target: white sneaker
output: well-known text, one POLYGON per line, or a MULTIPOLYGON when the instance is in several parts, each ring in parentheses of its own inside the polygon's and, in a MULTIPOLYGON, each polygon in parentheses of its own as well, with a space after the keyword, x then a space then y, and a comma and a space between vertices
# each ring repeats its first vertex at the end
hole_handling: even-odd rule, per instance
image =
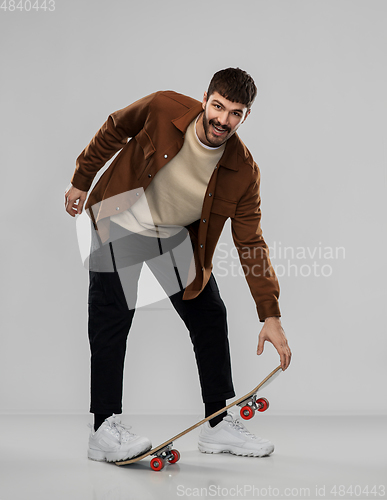
POLYGON ((235 418, 233 414, 229 413, 222 421, 212 428, 208 422, 202 425, 198 445, 199 450, 204 453, 217 453, 228 452, 237 455, 260 457, 270 455, 274 449, 274 445, 269 441, 256 436, 248 431, 241 421, 235 418))
POLYGON ((123 425, 118 417, 114 415, 105 420, 95 433, 94 429, 91 425, 91 431, 89 439, 88 458, 92 460, 112 462, 129 459, 144 453, 151 449, 152 445, 149 439, 129 432, 130 427, 123 425))

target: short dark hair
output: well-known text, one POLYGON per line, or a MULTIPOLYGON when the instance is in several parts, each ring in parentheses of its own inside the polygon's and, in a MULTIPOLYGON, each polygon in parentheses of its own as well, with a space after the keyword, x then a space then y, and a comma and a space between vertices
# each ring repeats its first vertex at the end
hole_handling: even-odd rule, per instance
POLYGON ((217 92, 225 98, 233 102, 239 102, 245 105, 249 110, 257 94, 257 88, 252 77, 247 73, 239 68, 228 68, 219 71, 213 75, 208 88, 207 95, 207 100, 213 92, 217 92))

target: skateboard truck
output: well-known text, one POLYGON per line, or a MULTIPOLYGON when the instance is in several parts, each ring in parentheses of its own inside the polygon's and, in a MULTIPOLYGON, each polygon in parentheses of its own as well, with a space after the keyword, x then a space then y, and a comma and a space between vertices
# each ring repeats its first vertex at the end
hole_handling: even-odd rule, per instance
POLYGON ((262 412, 267 410, 269 406, 269 402, 266 398, 262 398, 256 399, 256 394, 253 395, 239 403, 236 405, 241 407, 240 414, 243 419, 247 420, 251 419, 254 415, 256 411, 262 412))
POLYGON ((154 453, 155 457, 151 460, 150 465, 153 470, 158 471, 162 470, 165 466, 166 462, 173 464, 177 462, 180 458, 180 454, 178 450, 172 449, 173 441, 161 449, 154 453))

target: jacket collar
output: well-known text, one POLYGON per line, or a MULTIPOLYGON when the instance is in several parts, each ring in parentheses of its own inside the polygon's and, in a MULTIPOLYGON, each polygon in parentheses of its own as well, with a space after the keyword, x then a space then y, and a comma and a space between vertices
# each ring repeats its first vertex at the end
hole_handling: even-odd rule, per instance
POLYGON ((199 115, 202 110, 202 106, 200 102, 197 102, 194 106, 188 109, 184 114, 177 118, 173 120, 172 121, 173 125, 178 128, 184 135, 190 123, 199 115))
MULTIPOLYGON (((237 161, 238 159, 238 148, 240 145, 240 140, 238 135, 234 134, 231 138, 227 140, 226 147, 224 152, 220 160, 220 165, 229 169, 236 171, 238 171, 237 161)), ((177 118, 171 121, 176 128, 178 128, 184 135, 190 123, 200 114, 202 110, 202 106, 199 101, 198 104, 187 110, 184 114, 177 118)))

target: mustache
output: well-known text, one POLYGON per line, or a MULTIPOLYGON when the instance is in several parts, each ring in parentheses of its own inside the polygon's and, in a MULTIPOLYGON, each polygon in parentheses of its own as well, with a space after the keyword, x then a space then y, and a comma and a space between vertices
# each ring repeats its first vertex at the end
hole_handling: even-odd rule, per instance
POLYGON ((212 118, 209 122, 209 124, 214 125, 220 129, 230 132, 230 128, 226 126, 222 126, 213 119, 212 118))

